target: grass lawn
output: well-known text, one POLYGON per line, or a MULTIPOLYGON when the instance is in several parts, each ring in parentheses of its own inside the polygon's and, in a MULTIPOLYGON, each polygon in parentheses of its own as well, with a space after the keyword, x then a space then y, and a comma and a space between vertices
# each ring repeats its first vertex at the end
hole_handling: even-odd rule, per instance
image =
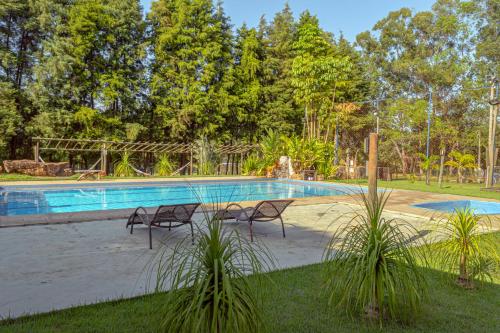
MULTIPOLYGON (((401 180, 385 181, 379 180, 377 185, 389 189, 400 189, 413 190, 427 192, 451 194, 487 198, 496 199, 500 200, 500 192, 486 191, 482 191, 481 188, 485 184, 469 183, 460 184, 458 183, 444 183, 441 189, 436 182, 431 182, 431 185, 426 185, 424 181, 417 181, 412 182, 408 180, 401 180)), ((367 184, 367 179, 362 179, 360 180, 344 180, 334 181, 337 182, 356 184, 367 184)))
MULTIPOLYGON (((410 332, 462 332, 466 333, 477 332, 500 332, 500 316, 494 314, 500 309, 500 273, 495 274, 495 283, 488 283, 475 290, 465 290, 452 283, 444 273, 430 269, 424 269, 429 282, 429 298, 414 323, 404 325, 395 323, 387 324, 382 328, 375 324, 369 324, 361 318, 350 318, 342 310, 329 308, 325 296, 321 294, 322 277, 321 265, 319 264, 269 273, 274 283, 269 282, 266 289, 263 312, 266 328, 268 332, 410 332)), ((61 311, 0 322, 0 332, 134 332, 157 332, 162 318, 161 307, 166 294, 158 294, 126 300, 102 303, 94 305, 79 307, 61 311)), ((500 233, 496 233, 497 246, 500 250, 500 233)))

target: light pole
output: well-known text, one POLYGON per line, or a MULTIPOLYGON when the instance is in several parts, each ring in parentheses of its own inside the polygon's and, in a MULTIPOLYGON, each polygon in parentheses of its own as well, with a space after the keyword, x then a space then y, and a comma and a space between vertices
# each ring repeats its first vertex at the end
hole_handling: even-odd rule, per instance
POLYGON ((376 104, 376 112, 375 110, 374 115, 376 118, 376 133, 379 134, 379 102, 377 99, 376 104))

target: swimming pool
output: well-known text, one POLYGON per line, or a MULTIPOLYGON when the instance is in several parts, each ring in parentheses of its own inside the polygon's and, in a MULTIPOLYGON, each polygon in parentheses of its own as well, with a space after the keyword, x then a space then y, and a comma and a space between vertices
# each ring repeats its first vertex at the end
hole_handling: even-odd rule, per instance
POLYGON ((65 185, 47 188, 39 187, 35 189, 26 188, 6 187, 0 194, 0 216, 7 216, 78 212, 134 208, 139 206, 152 207, 163 205, 196 202, 200 201, 204 203, 252 201, 274 199, 297 198, 320 196, 335 196, 355 193, 360 191, 360 187, 321 183, 316 183, 301 181, 282 181, 276 180, 246 181, 189 182, 180 182, 145 184, 141 185, 133 184, 97 185, 69 188, 65 185))
POLYGON ((416 207, 422 208, 440 211, 452 213, 457 209, 469 208, 473 210, 477 214, 483 215, 494 214, 500 214, 500 202, 494 202, 474 200, 458 200, 454 201, 431 202, 416 204, 412 205, 416 207))

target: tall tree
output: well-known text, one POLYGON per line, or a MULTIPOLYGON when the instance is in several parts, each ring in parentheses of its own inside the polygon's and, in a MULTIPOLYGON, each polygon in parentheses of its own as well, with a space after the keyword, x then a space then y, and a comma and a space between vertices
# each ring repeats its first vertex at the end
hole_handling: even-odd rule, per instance
POLYGON ((229 117, 226 126, 232 128, 231 132, 235 138, 245 139, 253 142, 259 134, 258 124, 262 114, 262 72, 263 52, 262 39, 258 37, 256 28, 249 29, 244 25, 238 30, 234 52, 235 62, 232 72, 233 88, 232 90, 234 94, 231 105, 231 112, 233 116, 229 117))
POLYGON ((269 26, 263 25, 260 30, 263 40, 265 57, 264 57, 262 78, 264 82, 263 85, 263 111, 259 121, 260 134, 263 134, 263 129, 273 129, 279 132, 290 135, 294 133, 300 133, 302 129, 302 109, 298 106, 293 97, 294 89, 292 85, 292 64, 294 57, 294 52, 293 47, 296 37, 296 26, 291 9, 287 3, 282 11, 276 14, 269 26))
POLYGON ((1 123, 8 122, 10 130, 5 132, 6 136, 3 140, 9 140, 9 158, 16 158, 18 150, 22 151, 25 146, 26 135, 21 125, 32 117, 33 109, 25 90, 32 78, 32 72, 36 59, 36 54, 40 47, 42 36, 42 32, 37 20, 40 14, 38 5, 44 1, 37 2, 21 0, 5 0, 0 3, 0 78, 2 97, 8 98, 3 105, 3 115, 9 119, 3 119, 1 123), (11 107, 11 99, 15 99, 15 113, 11 107))
POLYGON ((142 11, 138 0, 77 0, 70 6, 66 6, 61 12, 59 23, 51 37, 44 44, 44 52, 35 72, 36 81, 33 85, 33 96, 40 110, 31 127, 33 132, 47 134, 54 131, 70 137, 75 130, 79 136, 95 138, 113 138, 124 139, 126 135, 126 123, 136 121, 141 105, 141 93, 143 88, 144 72, 143 60, 145 56, 144 37, 145 25, 142 16, 142 11), (52 119, 53 128, 41 125, 52 119), (74 126, 68 126, 73 121, 74 126))
POLYGON ((292 84, 295 89, 294 94, 296 101, 304 106, 304 113, 305 135, 310 138, 320 137, 322 134, 321 113, 331 109, 333 96, 336 84, 346 80, 352 65, 348 57, 334 54, 333 41, 331 36, 322 30, 319 26, 319 22, 317 18, 306 11, 301 16, 298 24, 297 39, 294 44, 294 49, 296 53, 292 66, 292 84))
MULTIPOLYGON (((152 67, 151 94, 159 124, 164 136, 180 141, 190 141, 200 136, 217 137, 217 134, 224 134, 223 126, 228 113, 228 86, 227 74, 231 61, 231 29, 220 4, 214 7, 212 0, 159 0, 153 4, 149 17, 151 23, 154 54, 154 61, 152 67)), ((218 139, 227 139, 219 136, 218 139)))

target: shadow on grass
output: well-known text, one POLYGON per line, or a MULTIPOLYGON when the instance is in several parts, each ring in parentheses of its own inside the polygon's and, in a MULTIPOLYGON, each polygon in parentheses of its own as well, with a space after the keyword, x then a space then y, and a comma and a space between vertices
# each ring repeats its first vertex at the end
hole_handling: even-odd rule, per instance
MULTIPOLYGON (((361 318, 351 318, 342 311, 328 306, 326 296, 322 294, 322 264, 316 264, 269 273, 274 283, 269 282, 262 310, 267 332, 468 332, 496 332, 500 326, 500 318, 495 315, 500 305, 500 284, 486 283, 474 290, 465 290, 451 283, 452 277, 440 271, 423 268, 429 282, 429 299, 425 302, 421 312, 414 322, 405 326, 394 323, 387 323, 383 328, 366 322, 361 318)), ((131 299, 107 302, 86 306, 81 306, 50 313, 5 320, 0 323, 0 332, 157 332, 163 316, 161 311, 166 294, 161 293, 131 299)))

